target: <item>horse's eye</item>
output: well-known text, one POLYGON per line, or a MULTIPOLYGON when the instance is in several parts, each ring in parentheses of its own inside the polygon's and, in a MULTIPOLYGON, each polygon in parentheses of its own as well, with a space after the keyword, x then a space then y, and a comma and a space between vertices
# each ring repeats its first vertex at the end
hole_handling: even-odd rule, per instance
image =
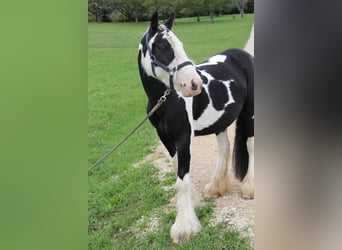
POLYGON ((163 42, 162 44, 162 48, 163 50, 167 50, 169 47, 169 43, 167 42, 163 42))
POLYGON ((167 48, 168 48, 166 44, 162 44, 161 46, 162 50, 167 50, 167 48))
POLYGON ((167 50, 167 45, 163 43, 161 44, 156 45, 156 48, 160 49, 158 50, 163 50, 163 51, 167 50))

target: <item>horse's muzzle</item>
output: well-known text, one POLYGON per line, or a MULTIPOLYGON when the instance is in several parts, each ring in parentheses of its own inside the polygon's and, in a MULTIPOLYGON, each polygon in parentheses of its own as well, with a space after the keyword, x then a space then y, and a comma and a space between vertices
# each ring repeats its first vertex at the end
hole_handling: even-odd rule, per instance
POLYGON ((195 79, 191 79, 190 84, 186 84, 186 83, 181 84, 181 91, 183 96, 188 97, 195 96, 201 93, 202 88, 202 84, 203 84, 201 79, 200 79, 196 81, 195 79))

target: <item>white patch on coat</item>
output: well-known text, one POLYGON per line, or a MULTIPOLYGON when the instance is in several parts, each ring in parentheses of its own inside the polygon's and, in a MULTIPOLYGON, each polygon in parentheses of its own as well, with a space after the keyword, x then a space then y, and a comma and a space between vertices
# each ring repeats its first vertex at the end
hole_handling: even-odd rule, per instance
POLYGON ((208 105, 201 115, 197 120, 195 120, 193 125, 195 130, 199 131, 204 129, 210 126, 216 122, 225 112, 225 108, 229 105, 236 102, 235 101, 231 93, 230 84, 235 81, 232 79, 224 81, 220 82, 225 85, 227 90, 228 97, 228 101, 224 106, 223 110, 218 110, 214 108, 212 99, 210 96, 209 89, 210 83, 209 79, 214 79, 210 74, 204 71, 201 71, 201 74, 208 78, 208 84, 203 84, 203 87, 208 95, 209 99, 209 103, 208 105))
POLYGON ((209 83, 211 82, 209 81, 215 80, 215 78, 209 74, 209 73, 204 70, 199 69, 201 70, 199 70, 203 76, 207 78, 208 82, 209 83))
POLYGON ((232 95, 232 93, 230 87, 230 83, 235 81, 233 80, 235 79, 229 79, 231 80, 223 81, 221 82, 226 86, 228 95, 228 101, 225 105, 225 109, 229 104, 235 103, 235 101, 232 95))
POLYGON ((220 62, 222 63, 226 60, 227 56, 226 55, 222 55, 218 54, 218 55, 213 56, 209 58, 208 57, 208 62, 204 62, 204 63, 197 65, 200 66, 215 65, 216 65, 220 62))
POLYGON ((193 104, 193 97, 183 97, 181 93, 177 92, 179 98, 183 99, 185 103, 185 109, 187 113, 189 124, 190 122, 191 130, 191 137, 195 136, 194 135, 193 126, 193 112, 192 108, 193 104))
MULTIPOLYGON (((208 127, 214 123, 223 115, 225 111, 223 110, 218 111, 213 107, 211 98, 210 101, 208 105, 201 115, 198 119, 194 121, 194 130, 200 131, 201 130, 208 127)), ((204 85, 203 87, 206 88, 208 87, 204 85)))

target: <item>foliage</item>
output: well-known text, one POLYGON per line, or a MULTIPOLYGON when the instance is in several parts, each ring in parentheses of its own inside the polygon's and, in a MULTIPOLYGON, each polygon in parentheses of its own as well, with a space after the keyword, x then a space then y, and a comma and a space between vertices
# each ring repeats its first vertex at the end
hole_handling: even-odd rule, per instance
POLYGON ((238 8, 240 12, 246 7, 247 2, 250 10, 254 4, 254 0, 175 0, 171 1, 167 0, 88 0, 88 8, 89 12, 96 16, 96 21, 106 20, 107 16, 117 11, 121 17, 120 20, 134 22, 149 20, 152 13, 157 10, 159 13, 160 17, 165 19, 172 13, 174 13, 176 17, 187 17, 196 16, 198 21, 200 21, 199 16, 210 14, 212 23, 215 15, 228 14, 232 12, 234 8, 238 8))
POLYGON ((140 18, 141 20, 143 16, 147 9, 145 4, 140 0, 127 0, 125 1, 121 1, 119 8, 119 10, 124 17, 129 21, 133 21, 133 20, 137 22, 140 18))
POLYGON ((120 2, 123 0, 88 0, 88 11, 93 14, 96 18, 96 22, 101 21, 111 21, 108 19, 110 14, 115 10, 117 10, 120 5, 120 2))

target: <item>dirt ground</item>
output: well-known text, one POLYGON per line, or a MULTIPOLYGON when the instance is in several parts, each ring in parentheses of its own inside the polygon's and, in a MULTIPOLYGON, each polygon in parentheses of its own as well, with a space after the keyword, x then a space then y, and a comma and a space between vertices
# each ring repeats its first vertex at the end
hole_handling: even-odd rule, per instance
MULTIPOLYGON (((239 187, 240 183, 234 177, 233 169, 229 165, 229 176, 234 191, 222 197, 215 198, 215 206, 214 214, 211 221, 213 225, 220 223, 234 226, 240 230, 243 234, 252 238, 252 243, 254 246, 254 210, 255 200, 250 200, 242 199, 239 192, 239 187)), ((190 171, 192 180, 198 192, 204 197, 204 186, 208 183, 215 168, 217 154, 216 149, 216 136, 214 135, 195 137, 193 141, 192 156, 190 171)), ((171 166, 170 158, 164 146, 160 142, 153 156, 149 156, 154 160, 155 165, 161 170, 160 173, 161 176, 173 170, 171 166)), ((253 55, 254 55, 254 25, 251 31, 250 37, 244 49, 253 55)), ((231 149, 233 148, 233 144, 235 131, 235 123, 228 128, 228 133, 231 149)))

